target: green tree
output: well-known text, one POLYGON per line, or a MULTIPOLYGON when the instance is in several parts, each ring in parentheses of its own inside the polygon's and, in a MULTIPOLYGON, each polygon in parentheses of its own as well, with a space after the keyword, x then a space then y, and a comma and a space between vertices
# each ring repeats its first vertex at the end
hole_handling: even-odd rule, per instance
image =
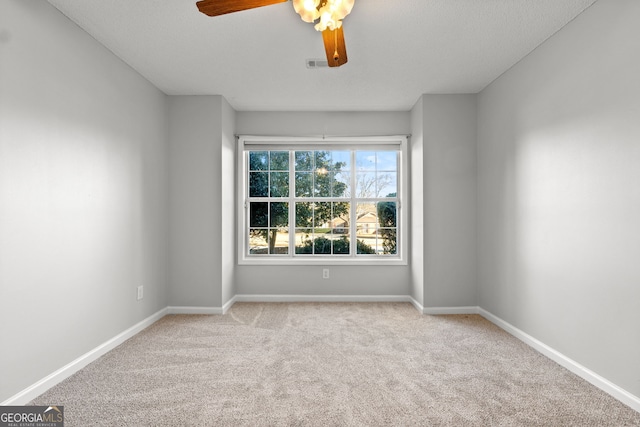
MULTIPOLYGON (((377 213, 380 229, 380 233, 383 238, 383 250, 385 254, 397 254, 397 238, 396 225, 397 207, 396 202, 379 202, 377 205, 377 213)), ((396 193, 391 193, 385 197, 396 197, 396 193)))
MULTIPOLYGON (((313 240, 309 239, 305 240, 302 246, 296 248, 296 253, 303 254, 310 254, 314 253, 318 254, 331 253, 330 249, 333 244, 333 254, 349 254, 349 248, 350 244, 348 239, 343 236, 338 239, 332 241, 324 237, 317 237, 313 240)), ((357 245, 357 254, 375 254, 375 249, 363 242, 363 241, 359 239, 356 241, 357 245)))

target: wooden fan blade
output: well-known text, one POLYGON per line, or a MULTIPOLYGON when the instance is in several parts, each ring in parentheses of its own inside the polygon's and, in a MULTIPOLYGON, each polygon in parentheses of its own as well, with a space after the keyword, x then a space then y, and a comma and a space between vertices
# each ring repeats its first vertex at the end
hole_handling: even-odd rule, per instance
POLYGON ((209 16, 217 16, 230 13, 261 7, 288 1, 289 0, 201 0, 196 3, 199 11, 209 16))
POLYGON ((347 59, 346 49, 343 31, 343 26, 333 31, 329 29, 322 32, 326 55, 329 67, 338 67, 347 63, 348 57, 347 59))

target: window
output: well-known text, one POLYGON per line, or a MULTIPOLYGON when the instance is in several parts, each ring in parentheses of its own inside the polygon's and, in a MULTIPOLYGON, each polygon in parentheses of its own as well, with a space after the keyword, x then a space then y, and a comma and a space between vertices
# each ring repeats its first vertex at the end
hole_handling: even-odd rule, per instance
POLYGON ((239 137, 239 187, 242 191, 238 209, 241 213, 239 239, 239 262, 251 264, 270 264, 395 263, 407 264, 404 260, 406 217, 405 213, 406 137, 382 138, 351 138, 342 140, 239 137))

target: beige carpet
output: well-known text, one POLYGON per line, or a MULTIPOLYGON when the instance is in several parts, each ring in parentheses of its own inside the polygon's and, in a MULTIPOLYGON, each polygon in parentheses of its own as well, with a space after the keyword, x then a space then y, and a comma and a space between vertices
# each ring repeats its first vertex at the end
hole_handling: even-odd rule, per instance
POLYGON ((236 303, 225 316, 169 315, 30 403, 64 405, 66 426, 352 426, 398 425, 405 426, 640 426, 640 414, 595 388, 477 315, 437 316, 420 315, 409 303, 236 303))

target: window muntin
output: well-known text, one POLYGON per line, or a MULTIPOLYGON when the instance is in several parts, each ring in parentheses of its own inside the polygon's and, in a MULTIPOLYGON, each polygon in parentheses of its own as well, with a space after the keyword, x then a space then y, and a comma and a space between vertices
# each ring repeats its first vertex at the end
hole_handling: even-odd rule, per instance
POLYGON ((373 144, 312 144, 244 143, 241 138, 240 180, 243 190, 244 209, 239 250, 239 261, 250 263, 255 261, 305 263, 359 262, 368 260, 373 263, 394 261, 404 263, 402 258, 401 209, 401 194, 404 170, 402 165, 403 147, 401 143, 383 145, 373 144))

